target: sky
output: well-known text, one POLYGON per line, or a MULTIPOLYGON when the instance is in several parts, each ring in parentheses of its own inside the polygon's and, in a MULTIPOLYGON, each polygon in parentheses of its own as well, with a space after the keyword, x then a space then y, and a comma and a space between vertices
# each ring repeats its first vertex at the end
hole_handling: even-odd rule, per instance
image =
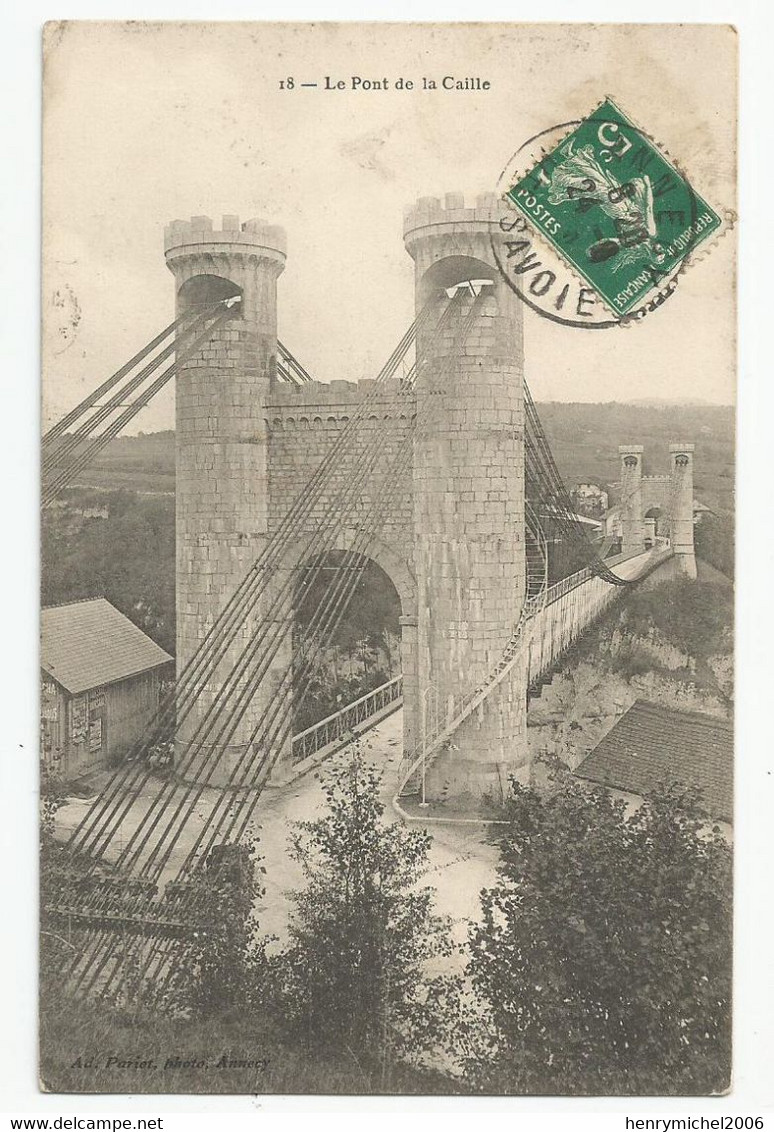
MULTIPOLYGON (((262 217, 287 229, 289 260, 279 283, 279 336, 319 380, 374 376, 413 317, 413 265, 402 244, 402 212, 420 196, 492 191, 511 154, 528 138, 554 124, 584 117, 606 94, 679 160, 696 190, 719 211, 735 204, 736 41, 727 26, 252 24, 61 23, 47 26, 44 113, 43 424, 50 425, 174 317, 174 285, 163 259, 163 225, 193 215, 262 217), (423 91, 421 76, 487 79, 487 91, 423 91), (354 76, 390 82, 388 90, 349 90, 354 76), (325 76, 345 82, 345 90, 324 90, 325 76), (398 77, 415 81, 414 91, 394 89, 398 77), (280 90, 280 81, 293 76, 295 90, 280 90), (319 82, 317 89, 299 89, 300 81, 319 82)), ((659 399, 731 404, 735 388, 734 235, 695 258, 673 299, 634 328, 590 333, 557 325, 525 310, 525 369, 536 401, 594 401, 659 399)), ((138 417, 131 431, 169 428, 174 423, 174 393, 170 388, 138 417)))

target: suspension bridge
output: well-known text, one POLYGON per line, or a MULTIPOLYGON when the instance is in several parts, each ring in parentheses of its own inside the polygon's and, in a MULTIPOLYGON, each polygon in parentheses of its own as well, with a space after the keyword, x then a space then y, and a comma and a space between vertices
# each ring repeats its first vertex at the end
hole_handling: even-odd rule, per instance
POLYGON ((642 514, 649 497, 637 444, 620 449, 622 553, 606 558, 607 544, 591 543, 564 486, 523 374, 522 306, 493 261, 491 234, 501 215, 497 198, 487 193, 468 206, 458 193, 423 199, 404 218, 404 244, 415 265, 415 318, 375 376, 357 383, 318 383, 277 337, 277 282, 286 264, 285 234, 278 226, 226 216, 218 230, 206 216, 172 223, 165 232, 165 258, 175 282, 176 318, 44 435, 42 505, 52 504, 173 377, 176 390, 176 554, 177 680, 148 729, 69 837, 73 884, 46 912, 78 941, 66 977, 77 992, 110 991, 131 966, 140 980, 173 981, 182 954, 206 927, 202 879, 234 864, 224 847, 237 846, 247 833, 270 775, 402 702, 404 747, 398 795, 454 799, 461 808, 484 797, 502 801, 512 776, 527 776, 526 712, 528 692, 610 603, 671 555, 688 575, 693 572, 693 445, 679 442, 670 448, 670 474, 658 480, 659 531, 642 514), (401 677, 294 737, 292 705, 301 703, 370 561, 376 562, 392 581, 401 605, 401 677), (320 596, 300 633, 293 613, 310 592, 320 596), (166 753, 173 773, 157 777, 158 752, 166 753))

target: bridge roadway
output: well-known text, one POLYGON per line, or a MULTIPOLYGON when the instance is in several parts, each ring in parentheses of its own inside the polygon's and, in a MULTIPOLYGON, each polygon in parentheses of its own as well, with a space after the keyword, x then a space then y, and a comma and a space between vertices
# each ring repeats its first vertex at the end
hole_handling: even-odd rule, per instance
MULTIPOLYGON (((309 772, 288 785, 266 787, 258 803, 250 831, 260 839, 259 851, 266 869, 266 890, 260 917, 260 929, 284 940, 290 908, 287 891, 303 884, 301 869, 290 857, 290 840, 295 822, 313 820, 324 813, 324 797, 319 777, 309 772)), ((451 916, 456 923, 455 934, 461 941, 466 935, 464 920, 478 915, 478 890, 494 880, 497 851, 485 841, 483 825, 434 828, 428 882, 438 890, 438 910, 451 916)), ((398 770, 402 752, 402 709, 397 710, 364 735, 362 742, 363 753, 383 772, 381 788, 386 820, 399 820, 390 804, 399 784, 398 770)), ((161 878, 165 883, 177 870, 221 791, 206 789, 161 878)), ((159 785, 151 781, 132 807, 105 858, 114 860, 151 803, 159 785)), ((94 800, 71 799, 57 814, 57 836, 64 837, 76 826, 94 800)), ((326 763, 326 768, 347 757, 349 748, 344 748, 326 763)))

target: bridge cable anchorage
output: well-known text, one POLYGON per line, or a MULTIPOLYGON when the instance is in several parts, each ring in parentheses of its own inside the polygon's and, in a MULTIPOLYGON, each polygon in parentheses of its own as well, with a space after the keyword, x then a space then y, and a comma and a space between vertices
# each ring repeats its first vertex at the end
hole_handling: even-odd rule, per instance
POLYGON ((368 406, 365 406, 365 408, 368 408, 368 406))
POLYGON ((224 322, 234 317, 233 309, 220 303, 195 317, 183 332, 182 349, 180 338, 171 342, 138 373, 133 376, 70 435, 64 435, 61 444, 44 452, 42 464, 44 479, 42 494, 42 506, 48 506, 91 461, 153 398, 224 322), (175 361, 144 389, 137 393, 135 400, 126 404, 125 398, 138 390, 143 384, 173 352, 177 353, 175 361), (105 431, 93 437, 92 431, 107 420, 120 407, 124 411, 106 426, 105 431), (55 469, 62 464, 62 459, 73 453, 72 460, 62 465, 57 475, 55 469), (74 452, 83 441, 87 446, 80 452, 74 452), (52 474, 46 480, 46 471, 52 474))

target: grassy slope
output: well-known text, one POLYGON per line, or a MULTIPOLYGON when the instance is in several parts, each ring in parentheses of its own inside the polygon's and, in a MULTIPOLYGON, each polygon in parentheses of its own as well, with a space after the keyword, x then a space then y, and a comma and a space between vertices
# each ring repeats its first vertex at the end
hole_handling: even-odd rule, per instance
POLYGON ((386 1087, 358 1064, 355 1050, 347 1062, 291 1047, 276 1035, 268 1020, 224 1015, 206 1021, 174 1022, 162 1017, 132 1016, 79 1001, 63 1000, 43 1009, 40 1020, 40 1080, 44 1091, 70 1093, 150 1093, 291 1094, 371 1094, 383 1092, 410 1094, 441 1094, 457 1091, 454 1080, 436 1073, 408 1070, 397 1071, 386 1087), (266 1063, 266 1068, 229 1068, 216 1065, 223 1058, 266 1063), (168 1060, 177 1058, 180 1062, 204 1060, 208 1068, 166 1066, 168 1060), (146 1063, 146 1067, 120 1066, 138 1060, 146 1063), (95 1067, 74 1065, 78 1058, 95 1067))

